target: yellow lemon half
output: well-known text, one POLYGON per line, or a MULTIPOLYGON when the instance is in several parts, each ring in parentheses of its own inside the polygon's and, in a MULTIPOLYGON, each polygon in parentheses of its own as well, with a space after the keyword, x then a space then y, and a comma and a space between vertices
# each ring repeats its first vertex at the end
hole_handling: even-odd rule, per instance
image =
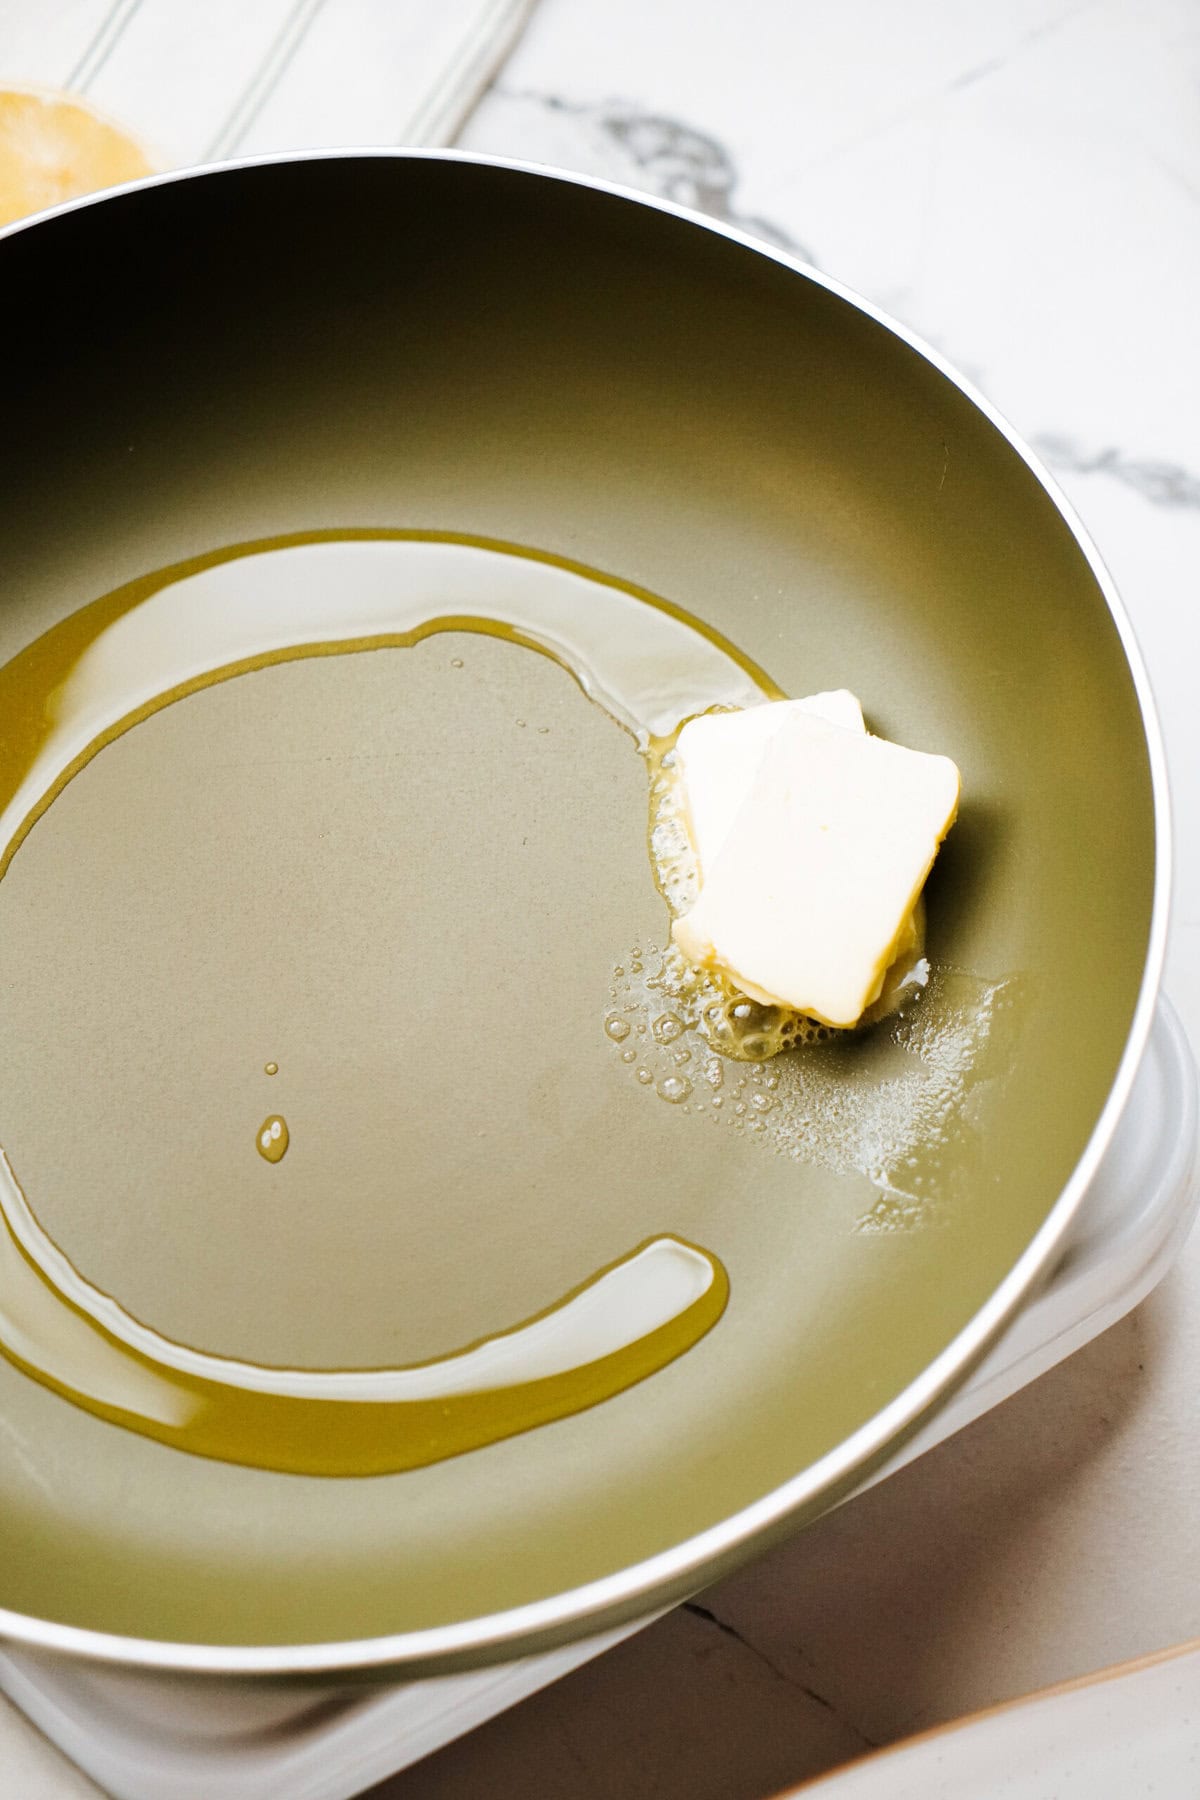
POLYGON ((77 97, 33 89, 0 88, 0 226, 60 202, 153 172, 154 165, 142 146, 77 97))

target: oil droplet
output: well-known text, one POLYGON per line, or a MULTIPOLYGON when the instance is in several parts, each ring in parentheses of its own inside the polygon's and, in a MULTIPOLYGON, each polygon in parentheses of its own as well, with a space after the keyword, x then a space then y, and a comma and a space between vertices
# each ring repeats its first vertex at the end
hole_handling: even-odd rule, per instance
POLYGON ((681 1035, 684 1029, 683 1021, 675 1014, 670 1012, 659 1015, 653 1022, 652 1029, 657 1042, 668 1045, 681 1035))
POLYGON ((457 669, 464 668, 463 659, 459 657, 455 657, 451 659, 451 667, 457 669))
POLYGON ((264 1072, 269 1076, 274 1076, 278 1071, 278 1064, 274 1061, 268 1061, 264 1067, 264 1072))
POLYGON ((661 1098, 672 1104, 678 1104, 686 1100, 692 1091, 692 1084, 687 1078, 679 1075, 668 1075, 658 1083, 656 1091, 661 1098))
POLYGON ((522 729, 526 728, 526 721, 523 719, 517 719, 515 722, 517 727, 522 729))
POLYGON ((271 1115, 263 1121, 256 1138, 256 1146, 260 1155, 266 1160, 273 1164, 280 1162, 286 1153, 290 1142, 290 1137, 286 1121, 279 1115, 271 1115))
POLYGON ((631 1063, 636 1060, 637 1053, 633 1048, 629 1048, 621 1052, 622 1060, 627 1063, 631 1063))
POLYGON ((650 1070, 644 1067, 639 1067, 636 1071, 636 1076, 639 1082, 645 1085, 649 1085, 653 1080, 653 1076, 650 1070))
POLYGON ((537 728, 538 735, 548 735, 550 731, 549 726, 542 726, 537 728))
POLYGON ((615 1042, 620 1042, 629 1036, 631 1027, 628 1021, 621 1014, 613 1012, 607 1016, 604 1023, 605 1033, 615 1042))
POLYGON ((760 1091, 754 1091, 750 1097, 750 1103, 760 1114, 769 1112, 774 1103, 770 1095, 760 1091))

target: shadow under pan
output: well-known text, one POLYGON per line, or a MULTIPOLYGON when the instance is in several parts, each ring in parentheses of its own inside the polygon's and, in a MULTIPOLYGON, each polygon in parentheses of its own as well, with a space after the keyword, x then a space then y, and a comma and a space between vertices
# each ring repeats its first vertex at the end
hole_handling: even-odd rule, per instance
POLYGON ((87 1278, 166 1335, 224 1356, 318 1368, 418 1363, 530 1317, 653 1234, 676 1234, 713 1252, 730 1275, 726 1313, 686 1355, 592 1409, 422 1469, 355 1480, 284 1474, 192 1456, 94 1417, 0 1361, 0 1607, 95 1630, 194 1643, 280 1645, 368 1638, 488 1616, 627 1568, 736 1514, 835 1447, 910 1383, 970 1320, 1030 1242, 1081 1155, 1118 1071, 1142 980, 1155 898, 1154 802, 1142 714, 1116 627, 1078 542, 1021 456, 954 384, 879 322, 770 257, 627 198, 498 166, 400 157, 312 160, 223 171, 128 193, 33 225, 0 244, 0 301, 21 354, 7 376, 0 490, 0 656, 11 657, 79 608, 123 584, 223 547, 311 532, 444 532, 523 545, 649 590, 721 634, 789 694, 849 686, 879 733, 959 761, 965 804, 929 887, 929 948, 937 964, 1010 993, 1004 1053, 970 1093, 970 1129, 916 1155, 908 1176, 940 1202, 885 1231, 861 1228, 880 1194, 861 1171, 785 1156, 639 1086, 603 1028, 616 966, 667 929, 645 854, 646 773, 632 741, 553 663, 513 644, 466 634, 255 670, 158 713, 95 757, 35 826, 0 885, 0 1137, 44 1226, 87 1278), (277 1166, 255 1155, 255 1130, 278 1113, 292 1136, 277 1166))

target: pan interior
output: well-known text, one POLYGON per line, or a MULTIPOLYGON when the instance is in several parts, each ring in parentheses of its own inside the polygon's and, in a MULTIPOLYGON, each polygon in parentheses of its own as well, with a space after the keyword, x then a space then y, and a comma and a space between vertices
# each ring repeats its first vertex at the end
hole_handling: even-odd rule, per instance
MULTIPOLYGON (((90 1280, 168 1337, 251 1362, 349 1368, 420 1362, 527 1318, 655 1233, 704 1245, 730 1274, 725 1316, 685 1354, 597 1406, 422 1469, 353 1480, 291 1474, 197 1457, 90 1415, 7 1364, 0 1365, 1 1605, 74 1624, 192 1641, 272 1644, 371 1636, 490 1613, 618 1570, 721 1520, 814 1461, 904 1387, 969 1319, 1022 1250, 1076 1162, 1114 1077, 1140 980, 1153 897, 1153 803, 1136 695, 1105 601, 1061 516, 1007 442, 940 373, 848 303, 768 259, 632 202, 501 169, 400 159, 239 170, 128 196, 30 229, 1 247, 32 350, 15 379, 3 508, 5 653, 12 656, 105 592, 230 545, 299 533, 440 533, 509 540, 663 597, 792 694, 849 685, 878 731, 960 762, 965 805, 929 888, 929 941, 972 1068, 950 1132, 918 1137, 884 1186, 861 1157, 789 1155, 765 1108, 760 1133, 722 1123, 699 1082, 680 1104, 658 1094, 678 1048, 628 984, 666 928, 645 855, 646 772, 633 737, 553 659, 476 629, 256 667, 155 713, 90 760, 34 827, 0 883, 0 1136, 46 1229, 90 1280), (148 240, 157 256, 133 305, 103 293, 84 328, 58 334, 68 269, 99 252, 114 266, 148 240), (291 1142, 277 1165, 254 1152, 266 1116, 286 1117, 291 1142), (629 1004, 634 1044, 604 1029, 629 1004)), ((937 1034, 825 1062, 846 1097, 940 1068, 937 1034)))

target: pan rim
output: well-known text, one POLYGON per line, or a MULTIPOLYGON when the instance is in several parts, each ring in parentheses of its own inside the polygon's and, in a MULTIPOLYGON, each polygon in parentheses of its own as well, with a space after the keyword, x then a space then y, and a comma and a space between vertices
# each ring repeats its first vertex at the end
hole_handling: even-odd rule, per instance
POLYGON ((847 285, 789 252, 694 209, 611 181, 542 163, 462 150, 401 145, 282 151, 165 171, 60 204, 0 228, 0 243, 49 220, 147 189, 276 165, 362 160, 451 163, 495 169, 583 188, 673 217, 770 260, 820 287, 888 331, 943 376, 983 415, 1027 467, 1058 512, 1090 570, 1116 629, 1137 699, 1149 764, 1155 835, 1153 899, 1142 979, 1124 1048, 1112 1084, 1083 1152, 1042 1224, 981 1308, 908 1386, 824 1456, 748 1506, 665 1551, 579 1586, 501 1612, 382 1636, 307 1644, 230 1645, 141 1638, 65 1624, 0 1607, 0 1641, 96 1664, 210 1677, 309 1678, 352 1673, 423 1677, 523 1658, 651 1617, 729 1572, 752 1553, 836 1504, 950 1394, 1005 1329, 1046 1270, 1088 1191, 1127 1104, 1151 1031, 1165 961, 1171 899, 1172 829, 1164 737, 1147 669, 1126 608, 1091 536, 1056 480, 1000 411, 937 350, 847 285))

